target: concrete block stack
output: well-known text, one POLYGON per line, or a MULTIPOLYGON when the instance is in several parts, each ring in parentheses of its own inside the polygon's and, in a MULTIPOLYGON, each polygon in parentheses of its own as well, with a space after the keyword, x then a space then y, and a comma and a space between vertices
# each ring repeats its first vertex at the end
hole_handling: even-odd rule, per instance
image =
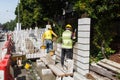
POLYGON ((20 51, 27 53, 33 53, 37 50, 34 50, 35 48, 40 49, 41 43, 41 37, 44 31, 44 29, 38 29, 38 27, 35 27, 35 29, 29 28, 31 29, 21 30, 15 30, 14 32, 14 36, 15 48, 17 52, 22 52, 20 51), (34 34, 37 40, 33 39, 30 35, 30 34, 34 34))
MULTIPOLYGON (((76 49, 73 50, 74 54, 73 56, 74 58, 74 66, 76 67, 74 67, 76 71, 78 74, 79 75, 85 76, 88 72, 89 74, 89 62, 90 48, 90 18, 82 18, 78 20, 78 41, 75 47, 74 48, 76 49)), ((76 74, 73 76, 77 77, 76 74)), ((78 80, 80 80, 79 78, 78 80)))
MULTIPOLYGON (((56 53, 56 61, 59 62, 61 61, 61 45, 62 44, 58 43, 56 45, 55 55, 56 53)), ((55 44, 55 43, 54 42, 54 44, 55 44)))

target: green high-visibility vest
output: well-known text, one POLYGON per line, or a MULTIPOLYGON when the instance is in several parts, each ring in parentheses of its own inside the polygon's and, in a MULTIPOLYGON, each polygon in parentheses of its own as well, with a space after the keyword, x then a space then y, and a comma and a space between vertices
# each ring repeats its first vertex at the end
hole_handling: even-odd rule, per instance
POLYGON ((62 37, 62 48, 71 49, 72 47, 72 41, 71 36, 72 38, 72 32, 68 30, 67 30, 63 32, 62 37))

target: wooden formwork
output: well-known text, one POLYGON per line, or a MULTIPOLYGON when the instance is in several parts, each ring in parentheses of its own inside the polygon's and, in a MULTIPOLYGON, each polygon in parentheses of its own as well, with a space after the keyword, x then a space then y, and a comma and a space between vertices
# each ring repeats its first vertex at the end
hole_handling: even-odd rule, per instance
POLYGON ((108 80, 120 80, 117 76, 119 73, 120 75, 120 64, 113 61, 106 59, 104 59, 96 63, 90 65, 90 71, 94 72, 102 76, 103 77, 108 78, 108 80))

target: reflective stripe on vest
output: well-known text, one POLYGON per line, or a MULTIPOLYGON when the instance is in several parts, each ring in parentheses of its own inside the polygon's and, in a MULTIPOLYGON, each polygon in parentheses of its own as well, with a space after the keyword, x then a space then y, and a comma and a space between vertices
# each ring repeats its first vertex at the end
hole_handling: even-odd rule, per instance
POLYGON ((72 47, 72 42, 71 35, 72 37, 72 32, 68 30, 67 30, 63 32, 62 37, 62 48, 64 48, 71 49, 72 47))
POLYGON ((46 31, 44 35, 45 35, 45 39, 51 39, 52 41, 52 33, 49 29, 48 31, 46 31))

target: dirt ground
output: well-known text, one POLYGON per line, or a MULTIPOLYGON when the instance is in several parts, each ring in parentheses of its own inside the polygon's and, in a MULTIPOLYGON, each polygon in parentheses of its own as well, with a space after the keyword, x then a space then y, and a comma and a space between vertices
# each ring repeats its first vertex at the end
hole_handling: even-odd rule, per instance
POLYGON ((120 51, 110 56, 109 59, 118 63, 120 63, 120 51))

